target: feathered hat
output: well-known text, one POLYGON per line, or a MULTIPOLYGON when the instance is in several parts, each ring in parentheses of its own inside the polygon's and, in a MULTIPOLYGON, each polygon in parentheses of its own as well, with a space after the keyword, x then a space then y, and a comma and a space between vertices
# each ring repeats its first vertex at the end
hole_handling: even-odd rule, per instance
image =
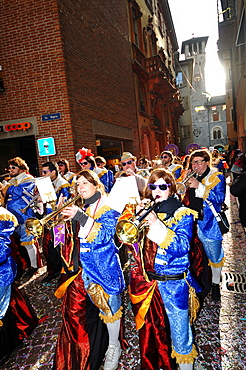
POLYGON ((89 149, 82 147, 82 149, 79 149, 79 150, 76 155, 76 160, 79 164, 86 158, 84 157, 90 156, 94 156, 94 155, 91 151, 91 149, 89 149))

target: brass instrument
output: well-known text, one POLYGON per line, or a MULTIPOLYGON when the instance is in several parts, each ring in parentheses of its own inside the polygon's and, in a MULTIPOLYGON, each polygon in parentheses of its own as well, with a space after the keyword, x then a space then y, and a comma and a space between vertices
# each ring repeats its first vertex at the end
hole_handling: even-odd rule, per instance
POLYGON ((123 219, 118 222, 116 226, 116 234, 120 241, 124 243, 129 243, 131 244, 139 241, 140 239, 141 233, 146 225, 144 221, 145 217, 156 207, 156 202, 155 200, 153 201, 149 201, 143 209, 142 209, 133 216, 128 219, 123 219), (145 211, 145 213, 141 215, 139 214, 145 211))
POLYGON ((8 176, 10 176, 10 173, 7 173, 0 175, 0 178, 8 176))
POLYGON ((176 184, 177 194, 182 195, 185 193, 187 187, 186 186, 185 184, 192 176, 193 178, 196 173, 197 175, 197 171, 192 171, 192 172, 188 174, 187 178, 185 179, 181 182, 177 182, 176 184))
POLYGON ((31 234, 36 237, 40 238, 43 234, 44 226, 48 229, 50 229, 55 226, 63 222, 65 222, 65 218, 63 217, 56 218, 61 212, 63 209, 71 205, 75 202, 81 198, 81 195, 77 195, 77 196, 64 203, 62 206, 55 210, 50 213, 40 220, 34 217, 31 217, 27 219, 25 223, 27 234, 31 234), (55 219, 52 221, 50 220, 55 219))
POLYGON ((27 210, 29 207, 33 208, 35 204, 36 201, 40 195, 39 194, 39 193, 35 195, 24 208, 20 209, 21 212, 25 214, 27 210))

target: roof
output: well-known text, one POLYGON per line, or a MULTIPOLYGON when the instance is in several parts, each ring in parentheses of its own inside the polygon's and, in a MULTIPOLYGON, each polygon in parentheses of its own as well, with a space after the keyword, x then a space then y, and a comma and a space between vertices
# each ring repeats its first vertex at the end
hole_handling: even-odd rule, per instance
POLYGON ((201 42, 205 41, 205 47, 208 39, 208 36, 203 36, 205 37, 194 37, 188 40, 182 42, 181 54, 184 54, 185 50, 185 45, 188 45, 201 42))

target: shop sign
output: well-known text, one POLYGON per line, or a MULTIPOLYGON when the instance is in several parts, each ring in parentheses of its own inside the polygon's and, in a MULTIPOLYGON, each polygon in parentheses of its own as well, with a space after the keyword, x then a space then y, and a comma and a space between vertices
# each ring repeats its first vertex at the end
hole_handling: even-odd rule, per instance
POLYGON ((120 147, 115 147, 113 148, 103 148, 103 156, 106 157, 116 157, 120 156, 120 147))
POLYGON ((4 126, 0 126, 0 130, 1 132, 20 131, 26 131, 31 128, 31 123, 29 122, 22 122, 18 123, 8 124, 4 126))

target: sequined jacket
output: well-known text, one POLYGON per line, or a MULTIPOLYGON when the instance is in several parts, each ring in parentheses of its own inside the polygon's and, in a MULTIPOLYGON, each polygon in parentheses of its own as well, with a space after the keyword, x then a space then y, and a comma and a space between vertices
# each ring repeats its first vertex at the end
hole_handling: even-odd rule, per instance
POLYGON ((208 238, 214 240, 222 240, 222 235, 216 219, 209 206, 206 201, 207 200, 211 202, 218 213, 221 209, 221 206, 225 200, 226 184, 225 176, 220 172, 219 173, 217 169, 211 168, 207 176, 203 178, 201 183, 199 183, 198 189, 195 190, 195 196, 203 199, 203 220, 198 220, 198 225, 204 235, 208 238))
POLYGON ((31 175, 24 172, 18 175, 10 180, 7 186, 7 192, 6 190, 7 198, 7 203, 6 207, 9 211, 15 215, 17 219, 20 224, 24 224, 27 218, 32 217, 35 215, 31 207, 28 208, 24 214, 21 209, 25 208, 28 202, 32 199, 34 191, 35 186, 34 177, 31 175))
POLYGON ((92 281, 102 286, 106 293, 114 295, 118 294, 123 291, 125 286, 124 279, 119 259, 118 250, 114 241, 115 228, 119 214, 118 212, 110 208, 106 204, 106 197, 102 196, 100 199, 92 204, 87 208, 86 213, 89 217, 84 226, 80 226, 79 236, 80 240, 80 258, 82 263, 83 273, 93 280, 92 281))
POLYGON ((4 208, 0 206, 0 287, 8 286, 8 285, 12 284, 16 274, 16 265, 13 259, 10 255, 11 254, 11 250, 8 245, 10 244, 10 236, 13 232, 18 223, 16 217, 4 208))

